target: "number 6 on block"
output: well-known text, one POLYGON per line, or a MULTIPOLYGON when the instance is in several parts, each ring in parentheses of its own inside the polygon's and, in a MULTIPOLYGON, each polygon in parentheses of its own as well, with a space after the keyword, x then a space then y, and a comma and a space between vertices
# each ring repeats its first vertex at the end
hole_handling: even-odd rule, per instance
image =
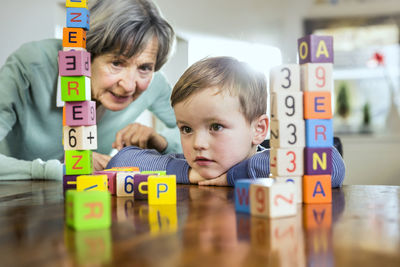
POLYGON ((302 176, 303 174, 304 167, 303 165, 304 161, 303 148, 282 148, 278 149, 274 149, 270 150, 270 171, 274 177, 281 176, 285 177, 290 176, 302 176))
POLYGON ((117 186, 116 195, 119 196, 126 196, 133 197, 134 193, 134 175, 139 172, 118 172, 116 178, 117 186))

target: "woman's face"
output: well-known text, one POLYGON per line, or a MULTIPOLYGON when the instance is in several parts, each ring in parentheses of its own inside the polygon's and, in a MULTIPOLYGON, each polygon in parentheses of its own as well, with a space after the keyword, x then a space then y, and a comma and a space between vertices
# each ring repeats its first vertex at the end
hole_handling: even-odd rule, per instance
POLYGON ((91 70, 91 77, 92 99, 100 103, 107 109, 114 111, 119 111, 124 109, 141 95, 148 87, 152 79, 154 72, 158 50, 158 41, 154 37, 147 45, 141 54, 128 58, 122 56, 118 56, 112 53, 108 53, 98 56, 92 61, 91 70))

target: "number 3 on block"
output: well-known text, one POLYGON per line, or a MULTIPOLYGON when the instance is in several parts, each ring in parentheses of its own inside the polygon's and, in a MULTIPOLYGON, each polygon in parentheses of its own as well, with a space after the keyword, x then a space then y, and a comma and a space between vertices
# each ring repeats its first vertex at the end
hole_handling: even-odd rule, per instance
POLYGON ((279 149, 274 149, 270 151, 270 158, 274 159, 276 158, 275 164, 271 165, 271 172, 273 176, 299 176, 303 175, 303 148, 294 148, 286 149, 281 148, 279 149))

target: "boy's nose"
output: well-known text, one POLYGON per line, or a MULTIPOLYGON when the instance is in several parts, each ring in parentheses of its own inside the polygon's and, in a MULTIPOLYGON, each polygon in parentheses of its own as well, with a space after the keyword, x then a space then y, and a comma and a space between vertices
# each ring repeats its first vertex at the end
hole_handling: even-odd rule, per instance
POLYGON ((197 134, 194 136, 193 145, 194 149, 197 150, 203 150, 208 148, 209 147, 207 135, 205 134, 197 134))

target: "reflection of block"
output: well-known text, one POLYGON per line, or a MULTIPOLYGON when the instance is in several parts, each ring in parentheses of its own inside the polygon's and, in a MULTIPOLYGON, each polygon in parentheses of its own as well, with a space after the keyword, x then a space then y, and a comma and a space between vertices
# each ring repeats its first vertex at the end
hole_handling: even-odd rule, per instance
POLYGON ((67 102, 65 103, 65 107, 66 125, 71 126, 82 126, 95 125, 96 123, 96 105, 95 101, 78 101, 76 102, 67 102))
POLYGON ((97 125, 92 125, 90 126, 74 126, 76 127, 65 126, 63 127, 64 145, 64 150, 93 150, 97 149, 97 125))
POLYGON ((331 175, 304 175, 303 180, 303 203, 331 203, 332 201, 331 179, 331 175))
POLYGON ((67 8, 70 7, 87 8, 87 0, 66 0, 66 6, 67 8))
POLYGON ((66 26, 69 28, 82 28, 86 30, 86 31, 89 30, 89 25, 90 13, 88 9, 86 8, 66 8, 67 13, 66 18, 66 26))
POLYGON ((155 174, 145 174, 139 173, 141 174, 136 174, 134 177, 134 198, 137 199, 148 199, 148 177, 151 175, 157 175, 155 174))
POLYGON ((235 208, 236 212, 239 212, 250 213, 249 193, 250 185, 250 184, 254 182, 253 180, 245 179, 240 179, 235 182, 235 208))
POLYGON ((305 129, 304 120, 275 120, 275 119, 271 121, 270 144, 272 148, 280 148, 301 147, 305 147, 305 129))
POLYGON ((134 208, 134 206, 137 206, 133 198, 129 198, 115 197, 116 198, 112 198, 113 202, 112 207, 113 217, 113 221, 115 220, 119 222, 129 221, 132 222, 135 220, 135 212, 137 215, 137 209, 134 208))
POLYGON ((303 92, 297 91, 285 91, 283 92, 276 92, 271 94, 271 119, 275 119, 280 120, 282 119, 287 120, 303 120, 303 92))
POLYGON ((296 189, 294 184, 290 183, 273 183, 272 185, 268 186, 259 183, 255 183, 250 185, 250 210, 252 215, 274 218, 277 217, 281 217, 295 215, 297 211, 297 204, 295 199, 296 189))
POLYGON ((109 192, 113 195, 116 195, 116 176, 117 172, 109 171, 96 171, 92 174, 97 175, 105 175, 107 176, 107 180, 108 188, 109 192))
POLYGON ((79 191, 108 191, 108 177, 105 175, 78 175, 76 179, 76 190, 79 191))
POLYGON ((59 76, 84 76, 91 77, 91 58, 90 53, 82 50, 78 51, 58 51, 59 65, 59 76))
POLYGON ((305 120, 306 138, 306 146, 309 147, 332 147, 333 145, 333 127, 332 120, 316 120, 310 119, 312 120, 305 120))
POLYGON ((134 193, 134 176, 139 172, 119 171, 116 176, 116 185, 117 183, 116 191, 116 195, 119 196, 124 196, 133 197, 134 193))
POLYGON ((63 175, 63 187, 64 193, 67 190, 72 189, 76 189, 76 177, 79 175, 63 175))
POLYGON ((329 92, 311 92, 308 91, 304 92, 304 119, 331 119, 332 117, 331 100, 331 93, 329 92))
POLYGON ((274 92, 287 90, 300 91, 300 69, 298 64, 286 64, 282 65, 272 68, 270 74, 270 92, 274 92))
POLYGON ((66 150, 65 153, 65 174, 70 175, 79 174, 77 175, 84 174, 90 174, 93 172, 92 157, 92 151, 90 150, 66 150))
POLYGON ((298 40, 298 44, 299 64, 310 63, 333 63, 334 59, 333 48, 333 36, 326 36, 308 35, 299 39, 298 40))
POLYGON ((177 213, 177 209, 176 205, 149 205, 148 221, 150 226, 150 231, 152 234, 165 233, 173 233, 177 231, 178 227, 177 213))
POLYGON ((303 200, 302 195, 302 189, 303 191, 302 182, 302 176, 297 176, 299 177, 274 177, 274 179, 278 182, 283 182, 292 183, 295 185, 296 189, 296 203, 302 203, 303 200))
POLYGON ((276 177, 279 176, 287 177, 290 176, 299 176, 303 175, 303 148, 294 147, 292 148, 288 148, 272 149, 270 152, 270 171, 272 175, 276 177))
POLYGON ((86 32, 84 29, 80 28, 68 28, 64 27, 63 30, 63 41, 62 43, 63 47, 79 47, 86 48, 86 32))
POLYGON ((111 223, 111 197, 108 191, 94 191, 80 192, 73 190, 68 190, 66 194, 66 224, 76 230, 84 230, 106 228, 110 227, 111 223))
POLYGON ((112 257, 112 243, 111 232, 109 228, 104 229, 100 229, 88 231, 82 231, 75 233, 75 245, 74 250, 76 257, 77 262, 79 266, 100 266, 109 265, 111 261, 112 257))
POLYGON ((332 204, 308 204, 303 207, 304 221, 304 225, 306 229, 330 229, 332 224, 332 204))
POLYGON ((164 176, 148 176, 148 201, 149 205, 154 205, 167 204, 176 205, 176 175, 166 175, 164 176))
POLYGON ((305 164, 304 165, 305 169, 304 170, 304 174, 312 175, 323 174, 331 174, 332 172, 332 149, 331 147, 321 148, 310 148, 306 147, 304 151, 304 160, 305 164))
POLYGON ((90 85, 91 83, 89 78, 85 76, 61 76, 61 93, 62 101, 87 101, 91 100, 91 90, 90 85))
POLYGON ((303 91, 321 91, 332 92, 333 84, 333 79, 332 75, 333 71, 333 67, 332 63, 308 63, 301 66, 301 87, 303 91))

